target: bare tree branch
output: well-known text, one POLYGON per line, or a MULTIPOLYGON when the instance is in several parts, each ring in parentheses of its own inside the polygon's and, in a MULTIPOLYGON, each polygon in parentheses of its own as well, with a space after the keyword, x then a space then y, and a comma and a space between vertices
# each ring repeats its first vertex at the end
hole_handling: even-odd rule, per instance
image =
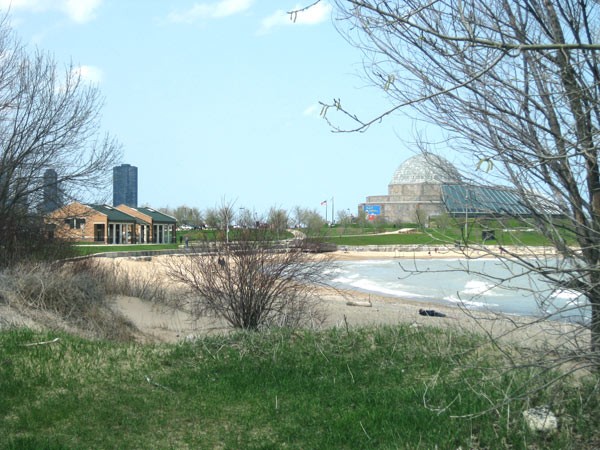
MULTIPOLYGON (((3 56, 0 71, 0 232, 4 238, 0 250, 0 264, 7 263, 14 257, 26 257, 32 252, 26 248, 29 243, 36 242, 42 246, 45 234, 42 219, 44 198, 50 190, 63 201, 82 197, 90 193, 96 195, 110 182, 109 171, 120 156, 120 145, 108 135, 101 136, 99 116, 102 100, 98 90, 84 81, 75 67, 69 66, 61 70, 50 56, 41 52, 27 53, 19 43, 4 20, 0 24, 0 52, 3 56), (52 170, 53 178, 44 176, 48 170, 52 170)), ((55 197, 51 203, 57 204, 59 199, 55 197)))

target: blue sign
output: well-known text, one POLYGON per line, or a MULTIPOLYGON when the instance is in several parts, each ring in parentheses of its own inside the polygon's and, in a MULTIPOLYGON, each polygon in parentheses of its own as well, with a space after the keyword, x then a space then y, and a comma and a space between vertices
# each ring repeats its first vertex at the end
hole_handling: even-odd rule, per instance
POLYGON ((363 210, 365 214, 370 215, 380 215, 381 213, 381 206, 379 205, 364 205, 363 210))

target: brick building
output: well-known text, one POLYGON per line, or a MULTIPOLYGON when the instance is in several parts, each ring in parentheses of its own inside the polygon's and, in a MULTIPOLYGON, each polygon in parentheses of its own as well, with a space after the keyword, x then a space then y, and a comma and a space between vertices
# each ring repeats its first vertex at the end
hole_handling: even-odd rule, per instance
POLYGON ((88 204, 74 202, 56 210, 46 216, 46 222, 54 236, 58 238, 82 242, 94 242, 110 244, 160 243, 176 242, 176 219, 148 208, 132 208, 122 205, 116 208, 108 205, 88 204))

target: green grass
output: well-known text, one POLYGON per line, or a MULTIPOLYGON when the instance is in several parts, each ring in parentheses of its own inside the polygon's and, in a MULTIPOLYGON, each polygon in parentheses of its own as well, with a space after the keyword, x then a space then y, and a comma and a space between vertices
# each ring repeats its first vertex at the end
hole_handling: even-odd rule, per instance
MULTIPOLYGON (((453 245, 457 242, 464 242, 464 234, 462 226, 450 226, 442 230, 435 228, 420 230, 417 224, 404 224, 402 228, 414 228, 419 231, 412 233, 381 234, 387 232, 397 232, 399 228, 391 226, 371 226, 361 227, 356 225, 348 226, 338 225, 332 228, 325 227, 316 235, 321 239, 342 246, 389 245, 453 245)), ((84 245, 75 247, 76 254, 80 256, 106 252, 118 252, 147 251, 169 249, 177 249, 187 236, 190 243, 220 241, 225 239, 224 232, 216 230, 190 230, 178 232, 177 243, 169 244, 104 245, 84 245)), ((474 222, 469 225, 468 238, 468 244, 482 244, 482 230, 491 228, 495 230, 496 240, 487 241, 486 244, 537 246, 552 245, 550 241, 537 232, 526 230, 523 224, 514 223, 514 228, 509 231, 503 231, 502 224, 492 222, 483 224, 474 222)), ((273 234, 272 239, 292 239, 294 235, 288 231, 277 236, 273 234)), ((232 228, 229 234, 229 240, 234 242, 240 230, 232 228)), ((566 238, 567 242, 575 243, 572 239, 566 238)))
POLYGON ((134 244, 132 245, 125 244, 121 245, 86 245, 74 246, 74 249, 78 256, 82 256, 100 253, 117 252, 153 251, 171 249, 177 249, 180 244, 134 244))
POLYGON ((142 345, 87 341, 64 334, 32 332, 24 329, 0 332, 0 449, 202 448, 323 449, 388 448, 415 449, 500 448, 537 448, 556 449, 577 448, 594 438, 594 419, 600 411, 597 400, 583 384, 564 390, 543 389, 530 399, 532 405, 548 403, 558 407, 564 420, 558 433, 546 437, 530 433, 522 423, 520 411, 526 404, 518 402, 487 415, 458 418, 485 410, 532 376, 529 372, 509 377, 498 376, 499 357, 483 350, 473 350, 481 343, 477 337, 446 331, 401 326, 380 328, 336 329, 319 332, 279 330, 265 333, 237 333, 229 336, 205 337, 193 343, 173 345, 142 345), (35 346, 25 344, 50 340, 59 336, 60 342, 35 346))
POLYGON ((436 239, 423 233, 417 234, 388 234, 374 235, 352 236, 331 236, 326 238, 326 241, 334 243, 340 246, 355 246, 378 245, 442 245, 446 244, 451 245, 454 241, 451 239, 436 239))

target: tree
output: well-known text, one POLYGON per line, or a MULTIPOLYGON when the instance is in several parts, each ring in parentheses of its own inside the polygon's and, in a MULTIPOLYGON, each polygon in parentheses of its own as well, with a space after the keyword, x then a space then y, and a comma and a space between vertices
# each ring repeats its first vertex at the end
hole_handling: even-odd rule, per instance
POLYGON ((165 208, 161 208, 160 211, 168 215, 174 216, 178 223, 178 224, 185 225, 202 226, 202 215, 200 211, 197 207, 189 207, 185 205, 177 207, 173 209, 167 207, 165 208))
POLYGON ((296 207, 294 210, 295 221, 298 226, 304 228, 310 236, 318 236, 321 234, 322 230, 326 223, 324 218, 321 215, 316 209, 310 209, 306 208, 296 207))
POLYGON ((288 224, 289 220, 288 216, 287 211, 281 208, 271 207, 269 211, 267 221, 272 230, 276 233, 277 239, 279 239, 280 235, 285 232, 288 228, 288 224))
POLYGON ((216 208, 207 208, 204 213, 205 220, 206 224, 209 228, 217 229, 221 229, 221 225, 219 221, 219 216, 218 216, 216 208))
POLYGON ((346 229, 352 225, 353 219, 352 215, 350 213, 349 209, 345 210, 337 210, 337 223, 339 224, 338 229, 338 233, 341 237, 345 233, 346 229))
POLYGON ((327 257, 315 257, 309 254, 301 244, 288 249, 272 241, 269 230, 259 228, 238 230, 235 241, 227 243, 222 239, 216 242, 206 242, 195 248, 199 253, 189 253, 181 257, 169 259, 166 263, 169 276, 174 281, 180 283, 187 288, 193 312, 197 315, 215 315, 223 319, 236 328, 255 330, 271 326, 302 326, 323 320, 318 309, 318 288, 327 282, 327 269, 332 263, 327 257))
POLYGON ((338 210, 336 214, 337 216, 337 222, 340 224, 344 226, 348 226, 352 224, 353 217, 349 210, 338 210))
POLYGON ((110 180, 109 172, 120 156, 120 148, 116 141, 106 135, 101 136, 99 116, 101 101, 98 89, 86 83, 73 65, 60 70, 49 55, 39 52, 27 53, 3 19, 0 23, 0 52, 3 56, 0 71, 0 233, 2 240, 0 247, 0 265, 30 257, 33 253, 49 244, 43 224, 42 216, 48 204, 57 204, 68 200, 97 194, 110 180))
POLYGON ((222 231, 228 235, 229 230, 233 223, 235 216, 235 202, 222 198, 220 205, 207 209, 204 214, 207 225, 212 228, 222 231))
POLYGON ((256 211, 243 207, 241 207, 238 216, 237 220, 237 224, 244 228, 257 228, 261 221, 256 212, 256 211))
POLYGON ((600 367, 600 173, 598 161, 598 146, 600 122, 600 82, 598 33, 600 24, 599 5, 594 1, 568 0, 434 0, 336 0, 341 32, 366 55, 365 69, 368 79, 388 94, 393 105, 375 117, 364 119, 344 107, 339 99, 323 104, 322 114, 337 131, 363 131, 401 109, 411 108, 416 116, 441 128, 445 134, 447 149, 459 152, 470 165, 479 169, 470 182, 503 184, 512 188, 531 213, 529 217, 519 217, 541 232, 556 251, 557 258, 525 256, 505 250, 496 258, 510 258, 530 275, 544 277, 553 289, 537 293, 541 304, 551 304, 557 291, 571 289, 585 301, 545 312, 544 319, 577 309, 582 324, 589 329, 589 339, 574 335, 569 348, 556 349, 556 357, 536 362, 557 366, 567 359, 582 366, 600 367), (336 125, 332 119, 334 112, 354 123, 346 129, 336 125))

